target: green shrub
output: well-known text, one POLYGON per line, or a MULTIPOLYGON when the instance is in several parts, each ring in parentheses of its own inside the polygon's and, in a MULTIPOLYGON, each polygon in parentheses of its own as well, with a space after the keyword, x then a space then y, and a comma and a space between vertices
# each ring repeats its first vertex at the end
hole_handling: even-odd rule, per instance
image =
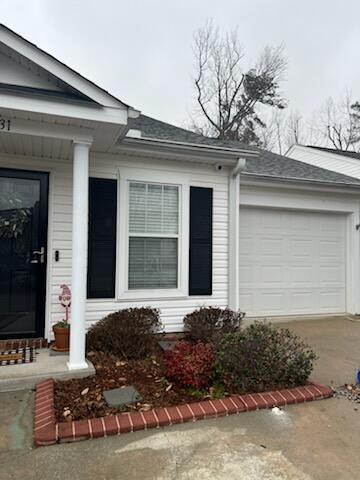
POLYGON ((184 325, 187 332, 187 337, 191 340, 195 342, 201 341, 203 343, 217 343, 225 334, 239 332, 245 313, 233 311, 229 309, 224 309, 213 307, 202 307, 185 316, 184 321, 184 325))
POLYGON ((223 338, 217 349, 216 356, 216 367, 217 371, 229 387, 239 392, 259 392, 277 388, 288 388, 305 384, 311 374, 316 356, 312 349, 287 329, 277 329, 271 324, 256 322, 240 333, 230 334, 223 338))
POLYGON ((127 359, 138 359, 143 358, 152 352, 158 339, 155 334, 160 332, 162 326, 159 316, 159 311, 155 309, 145 308, 133 308, 121 310, 113 313, 104 318, 94 325, 87 333, 87 347, 88 351, 100 351, 127 359))

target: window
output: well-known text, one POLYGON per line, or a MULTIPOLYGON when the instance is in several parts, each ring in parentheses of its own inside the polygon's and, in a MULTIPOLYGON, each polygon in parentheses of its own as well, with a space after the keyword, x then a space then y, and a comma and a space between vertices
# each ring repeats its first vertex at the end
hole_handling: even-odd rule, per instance
POLYGON ((128 290, 159 289, 176 289, 178 285, 178 254, 179 232, 179 186, 134 182, 130 182, 129 187, 129 240, 128 290))

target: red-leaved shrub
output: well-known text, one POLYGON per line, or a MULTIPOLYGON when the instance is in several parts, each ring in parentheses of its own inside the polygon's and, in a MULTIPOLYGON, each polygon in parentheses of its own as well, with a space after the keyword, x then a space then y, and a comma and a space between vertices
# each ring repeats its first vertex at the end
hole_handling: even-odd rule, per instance
POLYGON ((181 341, 172 351, 166 353, 164 360, 165 361, 166 373, 167 378, 175 381, 184 386, 192 387, 198 389, 205 387, 209 384, 214 367, 214 353, 212 345, 199 342, 195 344, 191 344, 185 341, 181 341))

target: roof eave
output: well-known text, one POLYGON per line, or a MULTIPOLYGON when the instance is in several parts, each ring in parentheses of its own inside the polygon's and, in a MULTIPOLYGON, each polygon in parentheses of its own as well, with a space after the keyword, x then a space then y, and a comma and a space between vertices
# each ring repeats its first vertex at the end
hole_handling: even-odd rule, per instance
POLYGON ((137 152, 141 154, 148 154, 150 153, 162 156, 165 155, 169 158, 182 156, 184 160, 189 156, 189 160, 193 160, 194 156, 205 159, 212 164, 220 161, 225 164, 233 165, 239 157, 244 158, 255 158, 259 156, 257 152, 244 149, 232 149, 224 147, 220 147, 201 144, 197 144, 150 138, 132 138, 126 137, 119 143, 114 146, 114 150, 120 152, 137 152))
POLYGON ((353 183, 346 183, 327 181, 312 179, 307 179, 292 177, 281 177, 273 175, 259 174, 248 172, 242 172, 242 178, 246 177, 249 179, 270 181, 271 182, 277 182, 293 184, 313 185, 320 186, 336 188, 342 188, 358 190, 360 189, 360 184, 353 183))

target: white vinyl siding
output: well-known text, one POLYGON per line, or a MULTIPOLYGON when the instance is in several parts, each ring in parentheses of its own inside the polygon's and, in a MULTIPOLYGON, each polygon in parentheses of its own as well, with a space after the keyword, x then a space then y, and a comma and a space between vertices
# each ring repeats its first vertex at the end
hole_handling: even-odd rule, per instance
MULTIPOLYGON (((95 177, 119 179, 119 169, 126 169, 136 173, 136 179, 143 178, 143 171, 151 169, 156 180, 162 182, 162 176, 167 176, 167 181, 177 182, 180 177, 188 177, 190 185, 213 188, 213 294, 210 298, 205 296, 199 297, 169 295, 164 297, 155 296, 132 299, 127 298, 115 299, 93 299, 87 301, 86 319, 88 327, 108 314, 123 308, 149 306, 160 309, 161 315, 166 331, 171 332, 181 331, 183 327, 182 320, 186 314, 203 305, 226 307, 228 299, 228 172, 216 172, 212 166, 134 157, 127 157, 123 155, 102 155, 92 154, 90 160, 90 176, 95 177)), ((72 159, 58 158, 67 152, 62 149, 61 154, 56 151, 49 151, 48 158, 39 158, 4 154, 0 154, 0 167, 50 172, 48 267, 46 335, 50 339, 52 325, 63 318, 63 310, 58 301, 60 285, 64 283, 71 286, 72 177, 72 159), (55 261, 55 250, 60 252, 59 262, 55 261)), ((263 185, 257 186, 241 185, 241 206, 248 205, 261 207, 266 206, 307 210, 348 212, 353 219, 347 240, 349 251, 348 255, 346 292, 348 292, 347 311, 355 314, 358 299, 357 274, 359 254, 359 234, 355 227, 358 222, 359 214, 358 197, 351 194, 321 191, 317 186, 317 191, 300 189, 285 189, 263 185)), ((118 211, 119 221, 126 212, 126 203, 119 199, 118 211)), ((119 244, 118 254, 119 266, 124 262, 124 248, 119 244)), ((186 264, 179 263, 179 270, 184 269, 186 274, 186 264)), ((179 224, 181 228, 185 228, 186 224, 182 225, 180 219, 179 224)), ((245 226, 241 224, 240 229, 244 230, 245 226)), ((186 219, 187 205, 184 217, 186 219)))
POLYGON ((286 154, 288 157, 302 162, 308 164, 335 172, 344 175, 352 177, 356 179, 360 179, 360 160, 346 156, 339 155, 339 154, 299 145, 293 145, 286 154))
MULTIPOLYGON (((213 243, 213 296, 209 297, 189 297, 186 291, 181 297, 171 294, 161 297, 154 295, 134 298, 106 299, 92 299, 87 301, 87 327, 108 314, 123 308, 149 306, 160 309, 161 315, 166 331, 170 332, 181 331, 183 317, 195 309, 207 304, 222 307, 226 307, 228 300, 228 177, 226 172, 218 174, 212 166, 160 160, 153 160, 121 155, 100 155, 92 154, 90 161, 90 177, 96 177, 118 179, 118 171, 123 168, 137 173, 136 178, 143 178, 143 172, 150 169, 160 183, 172 182, 176 183, 180 177, 187 177, 190 184, 214 189, 213 243), (168 179, 162 181, 164 174, 168 179)), ((0 167, 50 172, 49 208, 50 210, 49 225, 48 264, 48 287, 46 329, 45 334, 50 338, 52 325, 63 318, 63 310, 58 301, 60 285, 64 283, 71 287, 71 247, 72 215, 72 160, 59 158, 55 151, 47 158, 38 158, 10 155, 0 155, 0 167), (60 257, 58 262, 55 262, 55 250, 59 250, 60 257)), ((119 243, 118 254, 120 267, 125 260, 124 248, 119 243)), ((126 212, 125 207, 120 198, 118 206, 119 221, 126 212)), ((183 265, 178 258, 179 271, 183 271, 186 278, 186 261, 183 265)), ((188 217, 188 204, 185 209, 184 218, 188 217)), ((179 218, 179 228, 186 228, 179 218)), ((181 192, 179 192, 179 205, 181 198, 181 192)))

